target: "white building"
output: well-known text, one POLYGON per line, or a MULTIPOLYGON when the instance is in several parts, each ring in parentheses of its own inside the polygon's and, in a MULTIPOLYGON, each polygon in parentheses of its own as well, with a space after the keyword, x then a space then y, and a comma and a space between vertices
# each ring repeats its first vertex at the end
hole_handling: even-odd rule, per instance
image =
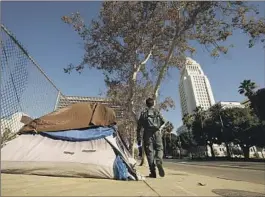
POLYGON ((179 86, 179 90, 181 105, 182 115, 193 113, 193 112, 196 108, 196 107, 200 106, 205 110, 206 110, 216 103, 215 102, 210 84, 208 79, 207 76, 205 76, 203 71, 198 63, 190 58, 188 58, 187 57, 185 66, 182 68, 181 72, 181 76, 179 86))
POLYGON ((235 107, 240 108, 244 108, 245 106, 239 102, 229 101, 224 101, 226 102, 222 101, 215 104, 219 104, 224 108, 231 108, 235 107))

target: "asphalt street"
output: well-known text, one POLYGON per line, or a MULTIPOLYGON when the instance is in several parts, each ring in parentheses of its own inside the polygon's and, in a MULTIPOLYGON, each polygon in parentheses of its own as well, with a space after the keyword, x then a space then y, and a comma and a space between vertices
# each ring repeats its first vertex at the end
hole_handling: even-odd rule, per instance
POLYGON ((167 168, 179 171, 196 174, 219 178, 222 179, 238 181, 242 181, 261 184, 265 184, 265 163, 251 162, 237 162, 219 161, 215 161, 199 162, 191 161, 171 160, 165 160, 163 165, 167 168))

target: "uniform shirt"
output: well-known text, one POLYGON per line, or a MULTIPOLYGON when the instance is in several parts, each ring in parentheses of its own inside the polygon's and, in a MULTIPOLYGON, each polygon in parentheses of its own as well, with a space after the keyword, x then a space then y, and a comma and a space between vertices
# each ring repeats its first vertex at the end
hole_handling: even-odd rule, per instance
MULTIPOLYGON (((137 139, 138 141, 141 140, 141 132, 140 134, 142 127, 145 131, 146 130, 145 125, 146 120, 145 118, 146 116, 144 115, 148 112, 146 111, 150 108, 146 108, 146 109, 142 111, 144 112, 142 112, 138 121, 137 130, 137 139)), ((153 108, 156 112, 157 115, 160 119, 161 126, 166 122, 164 118, 160 112, 159 111, 159 110, 153 108)), ((152 109, 151 107, 150 109, 152 109)))

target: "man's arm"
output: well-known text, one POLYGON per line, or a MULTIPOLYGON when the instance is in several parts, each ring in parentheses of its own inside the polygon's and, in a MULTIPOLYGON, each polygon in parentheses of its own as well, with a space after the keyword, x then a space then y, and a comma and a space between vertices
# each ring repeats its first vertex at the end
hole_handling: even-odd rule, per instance
POLYGON ((166 123, 166 121, 161 113, 162 112, 158 112, 159 117, 161 122, 161 126, 166 123))

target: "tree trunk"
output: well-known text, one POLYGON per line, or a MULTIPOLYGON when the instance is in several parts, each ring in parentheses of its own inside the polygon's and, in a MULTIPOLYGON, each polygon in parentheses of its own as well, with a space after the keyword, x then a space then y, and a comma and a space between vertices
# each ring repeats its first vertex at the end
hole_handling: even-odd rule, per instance
POLYGON ((264 160, 263 148, 259 148, 261 147, 257 148, 257 152, 261 152, 261 156, 264 160))
POLYGON ((142 141, 142 157, 141 162, 139 166, 147 166, 148 163, 144 148, 145 144, 144 145, 144 141, 142 141))
POLYGON ((227 158, 231 158, 231 154, 228 142, 226 142, 225 145, 226 146, 227 158))
POLYGON ((213 144, 209 144, 211 150, 211 154, 212 158, 215 158, 215 154, 213 146, 213 144))
POLYGON ((206 158, 210 157, 209 156, 208 151, 208 145, 206 143, 206 158))
POLYGON ((155 101, 157 100, 159 91, 161 84, 162 81, 166 73, 168 66, 168 64, 172 56, 175 46, 177 42, 177 37, 176 35, 172 43, 168 54, 164 64, 160 70, 159 73, 158 78, 157 78, 154 90, 154 94, 153 96, 155 101))
POLYGON ((135 89, 137 84, 137 76, 141 69, 143 65, 145 65, 150 58, 152 54, 152 52, 154 48, 154 46, 153 46, 149 53, 142 62, 137 65, 138 64, 134 64, 133 67, 132 71, 130 75, 129 84, 129 94, 128 99, 129 97, 128 104, 128 110, 131 115, 135 121, 136 124, 138 120, 133 108, 134 102, 135 89))
POLYGON ((241 146, 243 151, 244 157, 245 159, 249 159, 249 148, 250 147, 246 146, 247 147, 241 146))
POLYGON ((139 64, 138 66, 134 65, 133 72, 132 70, 131 78, 129 82, 130 83, 129 94, 128 107, 128 111, 134 120, 136 124, 137 120, 138 121, 135 113, 133 109, 134 101, 133 99, 135 94, 135 89, 136 85, 137 75, 140 70, 141 66, 139 64))
MULTIPOLYGON (((135 112, 133 108, 134 102, 133 97, 134 99, 136 85, 137 81, 137 76, 140 71, 141 67, 145 64, 147 63, 147 62, 150 58, 152 54, 152 49, 153 51, 154 45, 150 51, 150 52, 142 62, 138 65, 133 65, 133 69, 131 75, 131 77, 129 81, 130 88, 129 89, 129 93, 128 108, 128 112, 130 113, 134 120, 135 124, 137 123, 138 119, 135 112)), ((142 148, 142 160, 141 165, 145 165, 146 163, 146 156, 144 150, 144 148, 142 148)))
MULTIPOLYGON (((139 72, 141 67, 141 63, 140 65, 134 65, 132 72, 131 77, 129 81, 130 85, 129 88, 128 111, 129 112, 131 117, 133 118, 134 122, 133 131, 130 132, 135 132, 136 128, 136 125, 138 120, 136 114, 133 109, 134 101, 133 99, 135 94, 135 90, 137 79, 137 75, 139 72)), ((132 151, 134 154, 134 147, 131 148, 133 149, 132 151)), ((144 153, 142 155, 144 158, 144 153)), ((134 155, 133 156, 134 158, 134 155)))
POLYGON ((261 154, 263 160, 264 158, 263 150, 261 148, 261 154))
POLYGON ((182 148, 180 146, 179 151, 179 159, 183 158, 182 157, 182 148))
MULTIPOLYGON (((199 12, 199 11, 195 12, 194 13, 190 20, 186 21, 186 25, 184 26, 178 26, 177 29, 178 29, 175 34, 168 52, 165 62, 160 71, 159 74, 158 78, 155 85, 154 94, 154 98, 157 98, 159 89, 163 78, 164 78, 164 76, 168 67, 168 65, 172 56, 172 55, 177 44, 178 39, 184 34, 185 30, 187 30, 191 26, 195 24, 195 19, 199 12)), ((179 19, 182 17, 180 11, 178 11, 178 17, 179 19)), ((209 6, 208 4, 207 6, 209 6)))
MULTIPOLYGON (((134 149, 135 145, 135 140, 134 136, 132 136, 131 143, 131 152, 133 159, 135 156, 135 147, 134 149)), ((134 130, 135 131, 130 131, 132 132, 136 131, 134 130)), ((135 157, 135 159, 136 159, 136 158, 135 157)))

